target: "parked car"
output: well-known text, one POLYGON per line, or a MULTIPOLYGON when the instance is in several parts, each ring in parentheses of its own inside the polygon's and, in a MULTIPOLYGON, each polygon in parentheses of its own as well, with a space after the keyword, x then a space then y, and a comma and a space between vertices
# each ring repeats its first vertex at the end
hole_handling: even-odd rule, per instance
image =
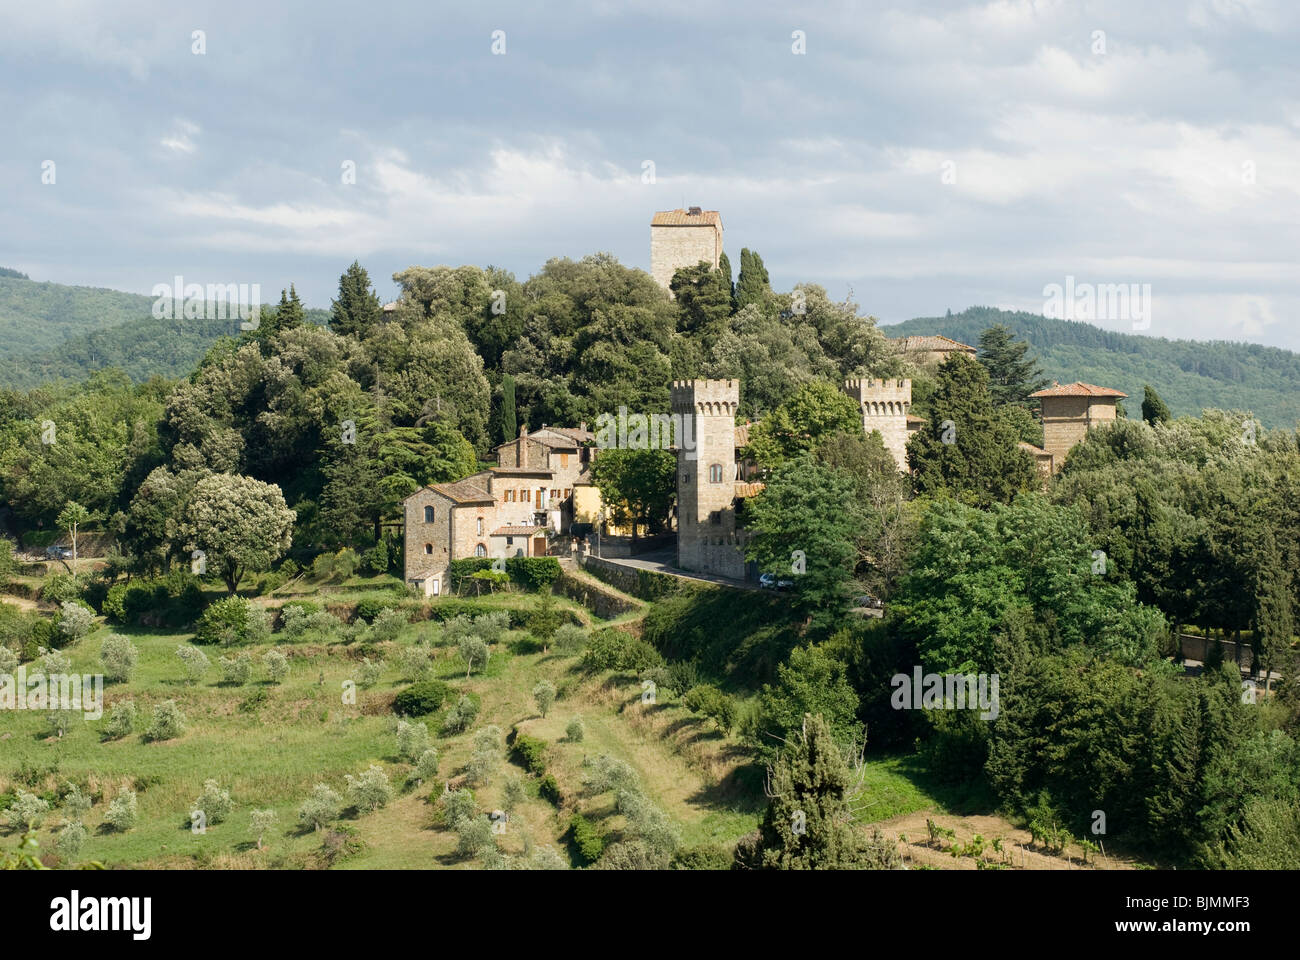
POLYGON ((884 609, 884 602, 880 599, 870 594, 863 594, 855 598, 853 602, 855 607, 859 608, 880 609, 884 609))
POLYGON ((73 554, 71 549, 54 545, 46 547, 45 554, 47 558, 56 559, 66 559, 71 558, 73 554))
POLYGON ((778 579, 776 575, 772 573, 765 573, 759 576, 759 585, 761 589, 774 589, 780 591, 791 589, 794 585, 793 580, 783 579, 778 579))

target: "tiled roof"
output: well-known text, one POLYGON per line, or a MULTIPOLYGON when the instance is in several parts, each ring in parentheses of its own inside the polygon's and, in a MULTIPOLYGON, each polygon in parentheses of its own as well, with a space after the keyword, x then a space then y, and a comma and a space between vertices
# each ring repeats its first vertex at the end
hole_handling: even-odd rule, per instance
POLYGON ((762 492, 765 488, 765 483, 756 481, 750 482, 736 481, 734 489, 736 498, 747 498, 755 496, 762 492))
POLYGON ((750 441, 750 428, 757 426, 757 421, 736 425, 735 430, 735 446, 738 448, 746 446, 750 441))
POLYGON ((692 214, 688 210, 680 209, 654 212, 651 226, 688 226, 721 225, 719 212, 715 210, 702 210, 697 214, 692 214))
POLYGON ((927 422, 927 419, 922 417, 911 414, 906 414, 906 422, 908 427, 919 426, 927 422))
POLYGON ((975 353, 976 348, 941 335, 925 336, 914 335, 901 338, 894 341, 905 351, 932 351, 961 350, 966 352, 975 353))
POLYGON ((1021 440, 1017 446, 1023 450, 1030 453, 1035 456, 1053 456, 1049 452, 1042 448, 1021 440))
POLYGON ((1080 382, 1064 385, 1055 382, 1052 387, 1030 394, 1031 397, 1086 396, 1124 398, 1128 395, 1113 389, 1080 382))
POLYGON ((553 477, 555 471, 542 468, 527 468, 494 466, 489 468, 491 474, 509 476, 520 476, 553 477))
POLYGON ((595 434, 591 431, 587 429, 567 427, 550 426, 544 429, 568 436, 578 443, 594 442, 595 434))
POLYGON ((529 536, 537 532, 546 530, 545 526, 504 526, 492 531, 491 536, 529 536))
POLYGON ((484 502, 493 503, 495 499, 479 484, 488 477, 488 473, 482 473, 451 483, 430 485, 431 489, 447 497, 457 503, 464 504, 484 502))

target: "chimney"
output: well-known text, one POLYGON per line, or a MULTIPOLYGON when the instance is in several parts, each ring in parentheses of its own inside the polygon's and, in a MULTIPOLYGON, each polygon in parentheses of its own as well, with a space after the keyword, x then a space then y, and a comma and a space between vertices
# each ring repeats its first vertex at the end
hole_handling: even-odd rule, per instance
POLYGON ((697 216, 701 215, 702 211, 699 206, 693 206, 688 209, 688 214, 693 216, 697 216))
POLYGON ((520 425, 519 434, 520 438, 526 438, 528 435, 528 429, 526 423, 521 423, 520 425))
POLYGON ((580 421, 579 426, 579 430, 584 432, 587 431, 587 421, 580 421))

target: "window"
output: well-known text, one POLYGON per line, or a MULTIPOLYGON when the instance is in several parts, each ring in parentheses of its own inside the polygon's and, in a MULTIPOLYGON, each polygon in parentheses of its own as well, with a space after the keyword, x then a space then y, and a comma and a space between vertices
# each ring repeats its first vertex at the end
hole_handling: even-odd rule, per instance
POLYGON ((432 523, 435 519, 435 508, 432 506, 424 506, 424 523, 432 523))
POLYGON ((569 464, 569 455, 566 453, 560 453, 561 468, 567 468, 569 464))
POLYGON ((723 482, 723 468, 721 464, 712 464, 709 469, 709 479, 711 483, 719 483, 723 482))
POLYGON ((430 543, 426 543, 424 546, 424 553, 427 555, 432 555, 433 551, 433 545, 430 543))
POLYGON ((572 492, 572 488, 565 488, 564 493, 564 499, 570 499, 572 492))
POLYGON ((506 502, 513 502, 514 498, 514 490, 506 490, 504 500, 506 502))
POLYGON ((690 482, 691 476, 689 472, 685 472, 683 475, 683 483, 685 484, 690 482))
POLYGON ((483 557, 487 556, 487 551, 486 546, 480 543, 475 548, 475 557, 483 557))
POLYGON ((513 536, 506 536, 506 543, 507 547, 513 546, 513 536))
POLYGON ((440 595, 440 580, 436 577, 432 582, 432 595, 436 596, 440 595))
POLYGON ((550 494, 552 499, 558 499, 560 490, 552 488, 550 494))
POLYGON ((523 495, 524 502, 527 502, 531 503, 531 490, 526 489, 522 491, 523 495))
POLYGON ((481 536, 484 531, 484 521, 482 517, 478 517, 477 520, 477 534, 481 536))

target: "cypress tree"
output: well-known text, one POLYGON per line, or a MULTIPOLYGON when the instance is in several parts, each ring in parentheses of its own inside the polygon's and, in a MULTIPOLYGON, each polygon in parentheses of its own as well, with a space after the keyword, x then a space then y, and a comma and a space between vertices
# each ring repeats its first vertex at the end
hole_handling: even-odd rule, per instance
POLYGON ((502 380, 502 398, 501 419, 503 442, 509 442, 516 438, 518 429, 517 422, 516 386, 514 376, 505 373, 502 380))
POLYGON ((1149 424, 1166 423, 1171 419, 1170 411, 1158 394, 1150 385, 1145 385, 1141 411, 1143 420, 1149 424))
POLYGON ((367 271, 355 260, 340 277, 338 298, 332 301, 330 327, 336 333, 362 338, 382 317, 382 304, 372 289, 367 271))
POLYGON ((771 293, 768 273, 759 254, 742 247, 740 272, 735 287, 735 301, 737 311, 750 303, 763 304, 771 293))

